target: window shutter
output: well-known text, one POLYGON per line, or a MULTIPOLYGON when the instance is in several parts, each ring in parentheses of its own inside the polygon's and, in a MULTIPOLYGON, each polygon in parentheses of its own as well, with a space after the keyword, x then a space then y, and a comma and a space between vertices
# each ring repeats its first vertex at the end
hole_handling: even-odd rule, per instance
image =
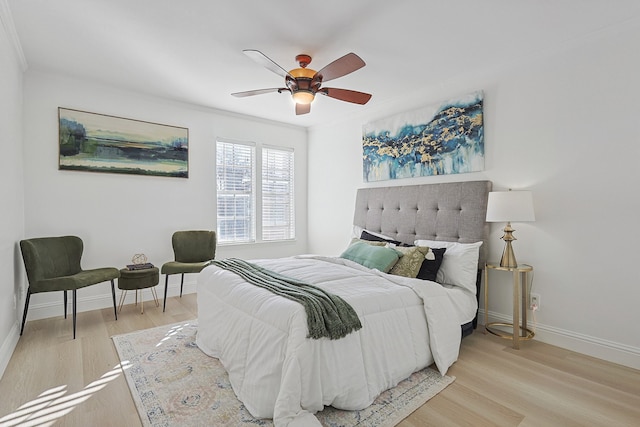
POLYGON ((219 242, 255 242, 255 147, 251 145, 222 141, 218 140, 216 146, 217 213, 217 235, 219 242))
POLYGON ((262 240, 266 241, 295 239, 294 174, 294 152, 290 150, 264 148, 262 152, 262 240))

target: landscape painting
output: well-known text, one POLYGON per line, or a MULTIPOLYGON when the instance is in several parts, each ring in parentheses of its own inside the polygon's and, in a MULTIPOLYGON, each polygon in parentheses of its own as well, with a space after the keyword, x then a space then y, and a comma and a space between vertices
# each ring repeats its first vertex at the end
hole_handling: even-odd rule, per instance
POLYGON ((63 108, 59 108, 59 169, 161 176, 188 178, 188 129, 184 128, 63 108))
POLYGON ((455 174, 480 171, 484 170, 483 92, 479 91, 465 96, 372 122, 363 127, 363 177, 365 182, 448 174, 455 174))

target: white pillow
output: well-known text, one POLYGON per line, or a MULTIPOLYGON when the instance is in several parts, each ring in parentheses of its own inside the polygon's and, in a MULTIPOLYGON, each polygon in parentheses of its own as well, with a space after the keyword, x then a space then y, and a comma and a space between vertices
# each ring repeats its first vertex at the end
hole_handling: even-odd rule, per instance
POLYGON ((446 248, 441 266, 437 274, 437 282, 444 284, 452 285, 462 287, 476 294, 476 285, 479 255, 479 249, 483 242, 481 241, 473 243, 464 243, 441 241, 421 240, 417 240, 413 243, 417 246, 426 246, 432 248, 446 248))

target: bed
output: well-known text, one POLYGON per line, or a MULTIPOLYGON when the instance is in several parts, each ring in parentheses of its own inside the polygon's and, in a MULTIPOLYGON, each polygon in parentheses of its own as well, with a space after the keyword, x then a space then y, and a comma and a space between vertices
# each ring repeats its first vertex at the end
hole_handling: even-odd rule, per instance
POLYGON ((477 315, 477 294, 478 266, 484 265, 488 227, 485 221, 487 197, 491 187, 490 181, 468 181, 464 182, 358 189, 354 218, 354 238, 363 237, 363 232, 383 243, 370 245, 357 238, 340 257, 302 256, 279 259, 251 260, 255 265, 319 287, 344 299, 358 314, 362 328, 339 339, 308 339, 307 315, 302 305, 249 283, 237 274, 215 265, 205 268, 198 277, 198 331, 196 343, 203 352, 219 359, 228 372, 234 392, 255 418, 273 418, 276 426, 320 426, 313 414, 330 405, 340 409, 353 410, 368 407, 381 392, 394 386, 414 372, 433 364, 444 375, 457 358, 462 336, 468 333, 477 315), (400 250, 400 246, 415 244, 427 251, 445 248, 436 279, 442 283, 396 275, 369 268, 348 255, 354 245, 366 251, 400 250))

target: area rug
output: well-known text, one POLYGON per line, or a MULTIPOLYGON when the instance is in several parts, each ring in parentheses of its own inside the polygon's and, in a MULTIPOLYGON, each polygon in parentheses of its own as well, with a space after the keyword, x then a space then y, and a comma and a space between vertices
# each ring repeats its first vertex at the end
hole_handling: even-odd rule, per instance
MULTIPOLYGON (((195 344, 197 321, 189 321, 112 337, 131 393, 144 427, 199 426, 264 426, 269 427, 273 426, 272 420, 254 418, 236 397, 231 387, 227 373, 219 361, 204 354, 195 344)), ((371 406, 359 411, 345 411, 328 407, 316 414, 322 425, 328 427, 389 427, 394 426, 454 381, 454 377, 442 376, 430 367, 415 373, 393 388, 380 395, 371 406)))

